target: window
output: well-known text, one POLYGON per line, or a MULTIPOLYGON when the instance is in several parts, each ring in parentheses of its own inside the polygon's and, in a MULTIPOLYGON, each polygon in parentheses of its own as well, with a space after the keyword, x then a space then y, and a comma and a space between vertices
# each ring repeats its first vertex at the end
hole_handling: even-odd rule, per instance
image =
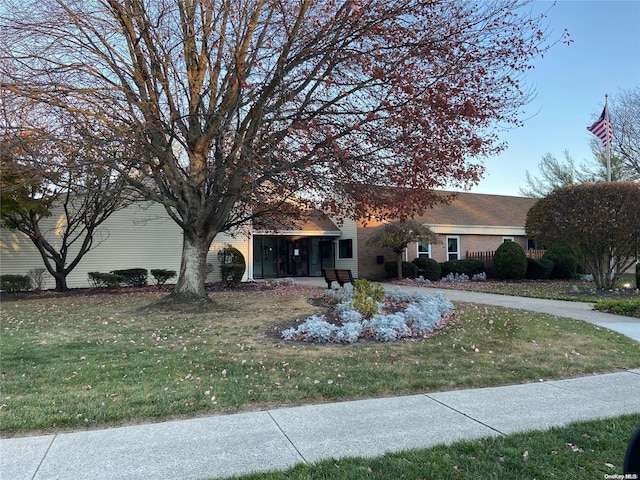
POLYGON ((339 252, 339 259, 349 259, 353 258, 353 239, 345 239, 343 240, 339 240, 338 248, 339 252))
POLYGON ((506 242, 515 242, 514 237, 503 237, 502 239, 504 244, 505 241, 506 242))
POLYGON ((460 236, 446 236, 447 246, 447 260, 460 260, 460 236))
POLYGON ((426 243, 422 242, 418 242, 418 258, 431 258, 431 244, 426 243))

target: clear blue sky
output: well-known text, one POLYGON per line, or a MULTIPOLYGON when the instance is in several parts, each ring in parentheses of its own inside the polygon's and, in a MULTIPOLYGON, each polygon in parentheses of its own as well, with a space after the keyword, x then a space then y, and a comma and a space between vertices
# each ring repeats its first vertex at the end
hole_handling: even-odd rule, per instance
MULTIPOLYGON (((585 129, 602 113, 606 92, 611 97, 621 90, 640 86, 640 0, 559 0, 548 14, 549 27, 552 31, 551 35, 560 35, 566 27, 573 41, 571 45, 558 44, 542 58, 536 60, 534 69, 527 73, 527 81, 537 92, 535 99, 525 107, 525 126, 501 134, 501 138, 509 144, 508 149, 499 156, 485 159, 486 177, 470 192, 520 196, 519 188, 525 186, 525 172, 537 173, 539 163, 545 153, 550 153, 561 159, 566 149, 578 164, 593 158, 588 142, 593 135, 585 129)), ((537 1, 532 5, 535 11, 544 11, 553 4, 549 1, 537 1)))

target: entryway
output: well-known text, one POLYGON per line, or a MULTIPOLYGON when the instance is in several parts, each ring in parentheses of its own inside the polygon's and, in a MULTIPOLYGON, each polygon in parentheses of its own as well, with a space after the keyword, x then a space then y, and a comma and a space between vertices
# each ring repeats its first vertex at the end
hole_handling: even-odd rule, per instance
POLYGON ((322 276, 322 268, 335 268, 335 260, 334 239, 330 237, 281 236, 253 236, 253 278, 269 278, 307 276, 322 276))

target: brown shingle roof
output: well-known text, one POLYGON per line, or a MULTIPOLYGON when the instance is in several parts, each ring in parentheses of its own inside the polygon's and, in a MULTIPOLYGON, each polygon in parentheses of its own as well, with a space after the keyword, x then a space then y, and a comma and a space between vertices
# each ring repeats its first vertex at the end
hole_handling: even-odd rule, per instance
POLYGON ((496 226, 524 226, 526 222, 526 215, 530 208, 537 202, 538 198, 533 198, 461 192, 457 194, 456 199, 449 204, 436 204, 417 219, 429 225, 461 225, 496 226))

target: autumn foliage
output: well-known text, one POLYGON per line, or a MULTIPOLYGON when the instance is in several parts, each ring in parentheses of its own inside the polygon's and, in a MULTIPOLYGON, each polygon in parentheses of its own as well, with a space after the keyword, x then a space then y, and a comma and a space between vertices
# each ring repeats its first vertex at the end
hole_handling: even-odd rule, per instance
POLYGON ((560 243, 577 247, 583 253, 586 272, 594 275, 595 284, 599 288, 613 288, 618 275, 635 263, 640 247, 640 184, 633 182, 605 182, 575 185, 557 189, 534 205, 528 213, 526 224, 527 235, 542 244, 560 243))
POLYGON ((255 217, 281 210, 292 198, 300 206, 313 205, 339 215, 363 216, 375 207, 391 209, 394 217, 407 217, 429 206, 435 199, 424 191, 436 188, 468 187, 478 182, 483 170, 478 158, 497 153, 504 147, 490 128, 496 124, 519 124, 518 114, 529 97, 521 76, 550 45, 546 39, 544 15, 532 17, 521 0, 488 0, 474 3, 455 0, 283 0, 227 0, 151 2, 140 0, 97 0, 84 2, 45 0, 21 3, 0 15, 3 38, 0 88, 65 111, 85 127, 85 135, 124 145, 131 155, 112 159, 111 165, 148 199, 164 204, 168 215, 184 230, 183 261, 175 292, 203 295, 207 252, 216 233, 244 225, 255 217), (381 186, 401 189, 393 199, 381 194, 381 186))

